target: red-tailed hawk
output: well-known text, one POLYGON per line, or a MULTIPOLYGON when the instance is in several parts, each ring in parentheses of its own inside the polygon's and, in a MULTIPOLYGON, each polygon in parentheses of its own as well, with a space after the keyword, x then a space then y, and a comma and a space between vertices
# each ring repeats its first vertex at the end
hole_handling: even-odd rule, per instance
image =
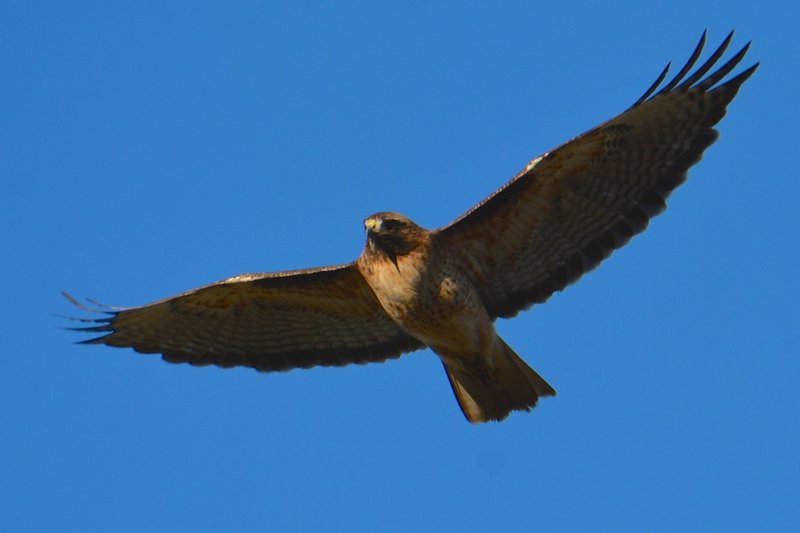
POLYGON ((687 171, 717 137, 714 127, 741 86, 755 71, 757 64, 724 81, 746 53, 749 44, 707 77, 731 41, 732 33, 702 66, 690 75, 705 43, 705 33, 685 67, 661 89, 668 67, 634 105, 620 115, 530 162, 517 176, 453 223, 428 231, 398 213, 378 213, 365 219, 366 245, 360 257, 351 264, 287 272, 241 275, 145 306, 111 311, 92 326, 74 329, 104 334, 85 343, 134 348, 143 353, 160 353, 169 362, 227 367, 244 366, 267 371, 381 361, 429 346, 440 358, 462 411, 471 423, 503 419, 513 410, 531 410, 541 396, 555 395, 554 389, 532 369, 495 333, 494 320, 511 317, 576 281, 647 226, 649 219, 664 209, 667 196, 686 179, 687 171))

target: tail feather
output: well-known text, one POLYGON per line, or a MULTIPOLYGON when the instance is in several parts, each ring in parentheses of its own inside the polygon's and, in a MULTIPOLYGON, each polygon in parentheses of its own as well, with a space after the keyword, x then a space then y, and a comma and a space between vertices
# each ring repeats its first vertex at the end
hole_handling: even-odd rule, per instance
POLYGON ((493 357, 492 366, 462 368, 443 362, 452 389, 466 418, 473 423, 504 420, 512 410, 530 411, 537 403, 539 396, 553 396, 557 393, 548 383, 531 368, 498 336, 499 346, 493 357))

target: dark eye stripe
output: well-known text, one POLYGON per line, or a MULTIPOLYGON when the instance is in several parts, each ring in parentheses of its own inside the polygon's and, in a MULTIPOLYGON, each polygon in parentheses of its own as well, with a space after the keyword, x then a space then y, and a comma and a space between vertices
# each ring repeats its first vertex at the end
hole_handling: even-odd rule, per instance
POLYGON ((401 221, 393 219, 387 219, 382 222, 382 226, 387 230, 394 230, 399 228, 403 226, 403 224, 401 221))

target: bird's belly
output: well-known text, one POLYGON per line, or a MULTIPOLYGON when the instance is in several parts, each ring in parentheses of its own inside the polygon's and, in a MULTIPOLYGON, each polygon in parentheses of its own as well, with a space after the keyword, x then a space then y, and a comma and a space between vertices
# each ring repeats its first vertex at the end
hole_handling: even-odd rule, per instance
POLYGON ((474 286, 468 278, 458 272, 418 272, 404 269, 401 262, 399 268, 387 269, 374 288, 375 292, 388 315, 404 329, 441 355, 449 353, 465 356, 482 353, 495 334, 493 325, 474 286))

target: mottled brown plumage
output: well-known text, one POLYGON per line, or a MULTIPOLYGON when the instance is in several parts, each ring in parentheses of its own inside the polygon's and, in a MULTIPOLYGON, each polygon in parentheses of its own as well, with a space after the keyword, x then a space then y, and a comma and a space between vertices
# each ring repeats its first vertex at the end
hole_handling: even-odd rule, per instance
POLYGON ((668 195, 685 180, 687 171, 718 136, 713 127, 724 115, 726 107, 758 64, 720 84, 745 55, 749 45, 707 77, 730 43, 732 33, 702 66, 689 76, 703 48, 705 34, 684 69, 661 89, 667 69, 631 109, 533 161, 502 188, 449 225, 430 232, 397 213, 379 213, 366 219, 367 243, 359 260, 347 265, 289 272, 238 276, 145 306, 115 311, 80 331, 103 332, 104 336, 83 342, 130 347, 144 353, 161 353, 166 361, 227 367, 247 366, 266 371, 380 361, 428 346, 442 359, 450 382, 464 414, 472 422, 503 419, 513 410, 530 410, 540 398, 556 392, 495 334, 494 319, 509 317, 563 289, 647 227, 649 219, 664 209, 668 195))

